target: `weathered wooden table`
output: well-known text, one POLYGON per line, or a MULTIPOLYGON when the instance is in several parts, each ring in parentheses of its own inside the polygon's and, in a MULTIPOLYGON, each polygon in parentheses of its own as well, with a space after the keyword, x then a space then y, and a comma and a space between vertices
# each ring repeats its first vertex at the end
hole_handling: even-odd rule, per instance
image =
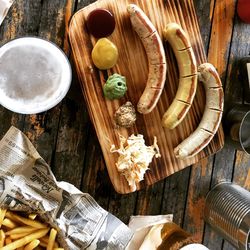
MULTIPOLYGON (((27 135, 37 148, 39 152, 51 166, 58 180, 68 181, 83 191, 91 194, 100 205, 127 223, 131 214, 160 214, 173 213, 175 222, 194 235, 212 250, 221 249, 229 250, 233 248, 203 222, 203 212, 205 197, 211 186, 221 180, 230 180, 250 190, 250 157, 240 151, 236 151, 226 143, 224 149, 215 155, 203 160, 198 164, 187 168, 145 189, 128 195, 120 195, 115 192, 109 179, 98 141, 88 115, 77 78, 75 73, 72 86, 66 98, 58 105, 47 112, 35 115, 19 115, 0 107, 0 136, 1 138, 11 125, 18 127, 27 135)), ((249 54, 250 45, 249 41, 250 25, 244 24, 239 20, 235 11, 236 0, 195 0, 194 2, 207 55, 209 61, 216 66, 221 76, 224 86, 226 98, 226 109, 230 104, 244 102, 241 84, 238 79, 238 59, 249 54)), ((27 35, 43 37, 52 41, 59 45, 66 53, 72 59, 67 34, 68 23, 72 14, 92 1, 87 0, 16 0, 0 28, 0 45, 14 38, 27 35)))

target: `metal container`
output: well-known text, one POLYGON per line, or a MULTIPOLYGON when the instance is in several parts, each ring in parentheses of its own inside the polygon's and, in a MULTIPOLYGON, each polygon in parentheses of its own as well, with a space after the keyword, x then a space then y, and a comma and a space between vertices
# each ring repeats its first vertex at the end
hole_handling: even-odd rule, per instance
POLYGON ((221 234, 222 237, 228 241, 237 248, 243 250, 250 250, 250 192, 235 184, 226 182, 222 182, 215 186, 208 194, 206 198, 204 219, 214 230, 221 234))
POLYGON ((242 84, 243 88, 243 92, 244 100, 245 102, 250 103, 250 57, 244 57, 239 60, 238 70, 239 72, 239 80, 242 84))
POLYGON ((235 105, 235 106, 231 108, 229 112, 227 114, 224 123, 225 133, 227 136, 227 140, 231 145, 237 149, 245 151, 248 154, 250 154, 250 105, 235 105))

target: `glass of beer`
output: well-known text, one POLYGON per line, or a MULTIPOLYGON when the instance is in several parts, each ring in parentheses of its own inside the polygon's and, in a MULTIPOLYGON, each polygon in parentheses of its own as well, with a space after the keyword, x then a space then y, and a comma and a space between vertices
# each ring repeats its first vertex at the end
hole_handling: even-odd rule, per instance
POLYGON ((62 50, 53 43, 43 39, 35 37, 25 37, 21 38, 18 38, 4 44, 0 49, 0 103, 6 108, 17 113, 28 114, 40 113, 53 107, 59 103, 64 97, 68 91, 71 83, 72 76, 70 63, 62 50))

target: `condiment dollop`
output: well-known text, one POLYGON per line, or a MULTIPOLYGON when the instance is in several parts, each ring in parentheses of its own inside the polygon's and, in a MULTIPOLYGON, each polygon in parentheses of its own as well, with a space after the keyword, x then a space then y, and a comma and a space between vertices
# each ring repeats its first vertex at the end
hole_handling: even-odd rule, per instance
POLYGON ((127 90, 126 79, 125 77, 120 75, 121 74, 114 73, 116 74, 111 75, 106 82, 103 87, 104 96, 109 99, 111 100, 116 99, 118 99, 124 96, 127 90))
POLYGON ((116 46, 110 40, 106 38, 102 38, 98 40, 93 49, 92 52, 91 57, 92 55, 92 59, 96 67, 102 70, 110 69, 111 68, 116 64, 118 57, 118 50, 116 46))
POLYGON ((113 15, 109 10, 100 8, 98 8, 89 13, 89 14, 87 18, 87 26, 89 31, 93 36, 97 38, 106 37, 110 35, 111 35, 115 28, 115 20, 113 15))

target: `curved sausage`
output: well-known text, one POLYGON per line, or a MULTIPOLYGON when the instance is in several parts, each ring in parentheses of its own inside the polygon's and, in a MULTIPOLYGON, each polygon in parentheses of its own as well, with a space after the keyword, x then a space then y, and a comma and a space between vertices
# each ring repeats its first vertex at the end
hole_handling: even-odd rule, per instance
POLYGON ((179 84, 177 92, 175 97, 168 109, 164 114, 162 120, 162 126, 171 129, 173 129, 180 124, 185 117, 191 106, 196 92, 197 82, 197 70, 196 61, 192 47, 190 42, 188 36, 181 27, 181 26, 175 23, 169 23, 164 30, 164 38, 168 41, 171 46, 173 50, 178 64, 179 72, 179 84))
POLYGON ((199 74, 198 74, 200 82, 203 82, 206 94, 206 101, 205 110, 200 123, 195 131, 175 148, 174 152, 177 158, 184 158, 191 157, 195 155, 208 145, 216 133, 219 127, 222 117, 224 102, 224 97, 222 85, 220 78, 216 70, 212 64, 208 63, 203 63, 205 64, 200 65, 198 69, 199 74))
POLYGON ((148 59, 148 64, 149 69, 148 78, 145 89, 143 93, 138 102, 137 107, 138 112, 145 114, 149 113, 153 110, 157 103, 159 99, 163 89, 165 83, 167 67, 164 48, 160 37, 156 29, 152 23, 142 10, 138 6, 134 4, 129 4, 127 8, 128 12, 130 16, 131 23, 133 28, 140 38, 142 42, 146 52, 148 59))

